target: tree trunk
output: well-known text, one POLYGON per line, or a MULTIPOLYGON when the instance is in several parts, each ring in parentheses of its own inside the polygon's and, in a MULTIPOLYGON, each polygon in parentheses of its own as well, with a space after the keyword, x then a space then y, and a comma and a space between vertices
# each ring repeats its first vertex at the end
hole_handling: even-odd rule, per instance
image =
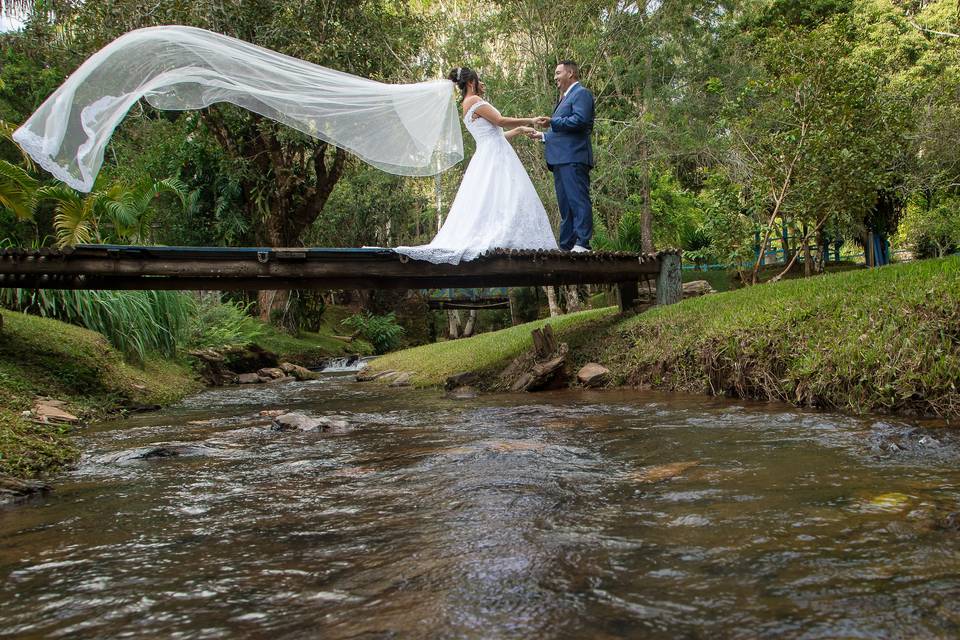
POLYGON ((452 340, 460 338, 461 318, 458 310, 447 310, 448 322, 448 338, 452 340))
POLYGON ((567 307, 567 312, 576 312, 582 310, 582 305, 577 285, 568 285, 565 289, 566 293, 567 307))
MULTIPOLYGON (((642 247, 642 252, 651 254, 655 252, 653 240, 652 208, 651 195, 649 145, 644 131, 644 138, 641 144, 641 156, 642 176, 641 181, 642 203, 641 223, 642 247)), ((645 115, 650 108, 652 97, 652 46, 647 46, 645 50, 644 63, 644 90, 642 111, 645 115)))
POLYGON ((259 318, 262 322, 269 323, 279 326, 289 326, 284 320, 290 296, 290 290, 261 290, 257 292, 257 297, 259 313, 259 318))
POLYGON ((472 336, 474 332, 477 315, 477 309, 470 309, 466 324, 463 331, 463 337, 468 337, 472 336))
MULTIPOLYGON (((277 134, 282 127, 255 113, 247 113, 241 118, 225 118, 219 107, 215 105, 200 111, 201 119, 229 157, 247 162, 250 168, 242 182, 243 193, 248 203, 247 218, 252 224, 261 219, 262 210, 267 210, 257 228, 257 241, 262 247, 302 247, 301 236, 318 218, 335 186, 343 174, 347 157, 344 149, 336 148, 328 160, 327 152, 331 147, 325 142, 300 143, 284 139, 277 134)), ((287 309, 290 296, 287 292, 258 291, 261 319, 269 321, 279 309, 287 309)))
POLYGON ((555 317, 563 314, 562 313, 557 302, 555 289, 553 285, 544 287, 547 297, 550 316, 555 317))

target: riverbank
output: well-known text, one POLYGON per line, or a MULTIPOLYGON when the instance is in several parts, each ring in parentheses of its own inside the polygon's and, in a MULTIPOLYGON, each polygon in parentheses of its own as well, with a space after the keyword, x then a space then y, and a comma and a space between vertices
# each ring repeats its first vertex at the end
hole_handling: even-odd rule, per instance
POLYGON ((960 258, 954 257, 786 281, 700 297, 623 319, 613 315, 613 309, 587 311, 466 339, 397 352, 373 362, 373 370, 413 371, 410 383, 419 386, 438 386, 450 375, 469 370, 480 372, 481 387, 513 358, 532 346, 529 331, 550 321, 560 340, 570 342, 573 364, 596 361, 611 369, 611 384, 674 391, 787 402, 799 406, 833 409, 855 414, 882 413, 960 419, 960 258))
MULTIPOLYGON (((188 361, 149 357, 143 367, 130 364, 101 334, 55 320, 3 310, 0 331, 0 482, 5 477, 25 479, 44 477, 74 462, 80 454, 70 438, 75 425, 72 421, 52 420, 44 422, 34 410, 38 398, 52 398, 58 408, 86 423, 120 412, 150 409, 168 405, 202 389, 203 385, 188 361)), ((373 348, 361 339, 347 340, 338 338, 339 323, 349 310, 329 308, 318 333, 304 332, 295 337, 265 326, 256 341, 259 346, 278 355, 281 360, 309 366, 320 364, 328 358, 356 353, 369 354, 373 348)))
POLYGON ((67 422, 40 422, 23 413, 33 409, 36 397, 49 397, 61 402, 64 411, 86 421, 102 417, 107 413, 168 404, 201 388, 187 364, 168 360, 151 359, 141 368, 128 364, 101 334, 54 320, 3 310, 0 334, 0 474, 23 478, 40 477, 71 463, 79 455, 69 436, 73 427, 67 422))

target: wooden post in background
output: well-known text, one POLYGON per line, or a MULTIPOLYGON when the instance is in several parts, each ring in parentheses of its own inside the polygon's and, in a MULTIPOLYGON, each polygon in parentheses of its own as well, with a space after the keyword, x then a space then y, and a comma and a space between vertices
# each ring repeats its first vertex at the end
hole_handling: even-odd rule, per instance
POLYGON ((635 302, 638 296, 638 282, 634 281, 616 283, 616 288, 619 307, 621 312, 626 312, 632 310, 635 302))

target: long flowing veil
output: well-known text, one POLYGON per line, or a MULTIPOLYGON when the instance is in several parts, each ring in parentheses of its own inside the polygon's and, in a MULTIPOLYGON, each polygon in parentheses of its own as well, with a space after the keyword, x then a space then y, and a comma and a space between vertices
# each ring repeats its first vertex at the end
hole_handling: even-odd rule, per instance
POLYGON ((339 72, 203 29, 180 26, 143 28, 123 35, 92 56, 67 79, 13 135, 14 140, 42 166, 58 178, 80 191, 90 191, 102 164, 104 151, 112 132, 136 101, 143 97, 156 108, 174 110, 200 109, 219 102, 233 103, 352 152, 371 165, 394 174, 423 176, 439 173, 464 158, 458 111, 452 98, 454 85, 447 80, 390 85, 339 72))

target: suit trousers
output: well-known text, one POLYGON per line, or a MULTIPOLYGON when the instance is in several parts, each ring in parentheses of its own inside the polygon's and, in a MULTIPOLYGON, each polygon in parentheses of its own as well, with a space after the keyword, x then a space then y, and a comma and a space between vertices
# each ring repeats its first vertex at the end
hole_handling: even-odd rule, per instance
POLYGON ((571 250, 575 244, 589 249, 593 230, 592 207, 590 196, 590 166, 582 163, 554 164, 552 168, 560 213, 560 231, 559 245, 562 250, 571 250))

